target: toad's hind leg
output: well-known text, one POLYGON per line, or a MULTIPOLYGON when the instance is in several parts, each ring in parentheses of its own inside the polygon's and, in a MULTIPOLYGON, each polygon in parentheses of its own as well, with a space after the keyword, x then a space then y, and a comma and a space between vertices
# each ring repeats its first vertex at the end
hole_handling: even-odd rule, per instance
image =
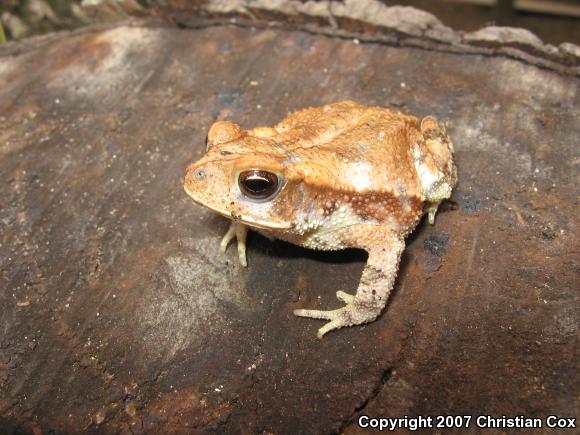
POLYGON ((363 271, 357 292, 354 296, 340 291, 336 293, 337 298, 346 304, 343 308, 328 311, 299 309, 293 312, 297 316, 328 320, 329 322, 319 329, 317 334, 320 339, 329 331, 347 326, 358 325, 371 322, 377 318, 385 307, 389 295, 393 287, 397 272, 399 261, 404 248, 404 242, 402 238, 395 234, 388 227, 367 225, 358 225, 349 229, 348 238, 352 240, 346 244, 350 246, 365 249, 369 255, 367 263, 363 271))

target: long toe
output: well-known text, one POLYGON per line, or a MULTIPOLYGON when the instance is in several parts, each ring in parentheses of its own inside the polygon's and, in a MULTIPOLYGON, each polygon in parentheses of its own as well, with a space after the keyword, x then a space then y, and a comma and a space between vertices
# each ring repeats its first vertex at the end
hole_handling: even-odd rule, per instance
POLYGON ((317 338, 322 339, 325 334, 333 330, 338 329, 344 326, 340 320, 339 318, 336 319, 329 322, 319 329, 317 333, 317 338))
POLYGON ((339 290, 339 291, 336 292, 336 297, 341 301, 348 305, 354 301, 355 297, 352 295, 339 290))
POLYGON ((313 319, 333 320, 336 316, 335 312, 339 310, 326 311, 320 310, 316 310, 296 309, 294 311, 294 315, 302 317, 315 318, 313 319))

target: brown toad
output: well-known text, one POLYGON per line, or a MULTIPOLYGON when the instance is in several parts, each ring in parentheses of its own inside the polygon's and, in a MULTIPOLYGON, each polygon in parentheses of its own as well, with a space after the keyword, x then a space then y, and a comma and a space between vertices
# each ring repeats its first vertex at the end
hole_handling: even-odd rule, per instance
POLYGON ((185 191, 197 203, 234 220, 220 245, 223 251, 236 236, 240 262, 246 266, 246 236, 248 227, 266 235, 309 248, 325 250, 359 248, 368 251, 368 259, 355 296, 339 291, 335 294, 346 306, 328 311, 297 309, 294 315, 329 320, 318 332, 319 337, 334 329, 371 322, 379 316, 393 287, 406 236, 411 232, 425 213, 433 224, 438 205, 450 196, 456 181, 456 170, 452 158, 453 147, 444 129, 431 115, 422 119, 378 107, 368 107, 348 100, 320 107, 303 109, 292 114, 274 127, 260 127, 244 131, 236 124, 226 121, 218 121, 209 129, 206 155, 187 168, 184 184, 185 191))

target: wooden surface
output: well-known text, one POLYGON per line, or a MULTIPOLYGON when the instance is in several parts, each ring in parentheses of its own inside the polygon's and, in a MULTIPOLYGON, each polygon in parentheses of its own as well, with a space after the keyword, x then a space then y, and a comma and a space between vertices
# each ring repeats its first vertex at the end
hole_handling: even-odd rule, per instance
POLYGON ((578 79, 503 56, 454 53, 357 41, 283 29, 257 29, 215 25, 189 30, 138 24, 59 34, 0 49, 0 427, 8 433, 196 433, 357 433, 358 415, 401 417, 409 415, 577 416, 578 403, 578 162, 579 112, 578 79), (431 227, 423 222, 409 239, 394 294, 384 315, 372 325, 333 332, 321 341, 314 336, 321 323, 291 315, 297 307, 338 307, 335 290, 354 291, 365 259, 361 252, 317 253, 251 234, 247 269, 239 268, 234 248, 221 256, 217 247, 228 222, 190 203, 181 186, 185 165, 203 154, 206 131, 215 118, 229 118, 247 128, 276 122, 292 110, 347 98, 447 120, 455 146, 460 184, 431 227))

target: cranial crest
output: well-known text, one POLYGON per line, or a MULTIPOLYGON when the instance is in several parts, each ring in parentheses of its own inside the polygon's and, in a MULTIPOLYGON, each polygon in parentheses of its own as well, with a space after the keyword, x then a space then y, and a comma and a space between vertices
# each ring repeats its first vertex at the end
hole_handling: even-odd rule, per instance
POLYGON ((207 137, 207 144, 206 149, 210 148, 214 145, 223 143, 231 141, 236 139, 242 136, 242 132, 239 125, 229 121, 216 121, 210 128, 207 137))

